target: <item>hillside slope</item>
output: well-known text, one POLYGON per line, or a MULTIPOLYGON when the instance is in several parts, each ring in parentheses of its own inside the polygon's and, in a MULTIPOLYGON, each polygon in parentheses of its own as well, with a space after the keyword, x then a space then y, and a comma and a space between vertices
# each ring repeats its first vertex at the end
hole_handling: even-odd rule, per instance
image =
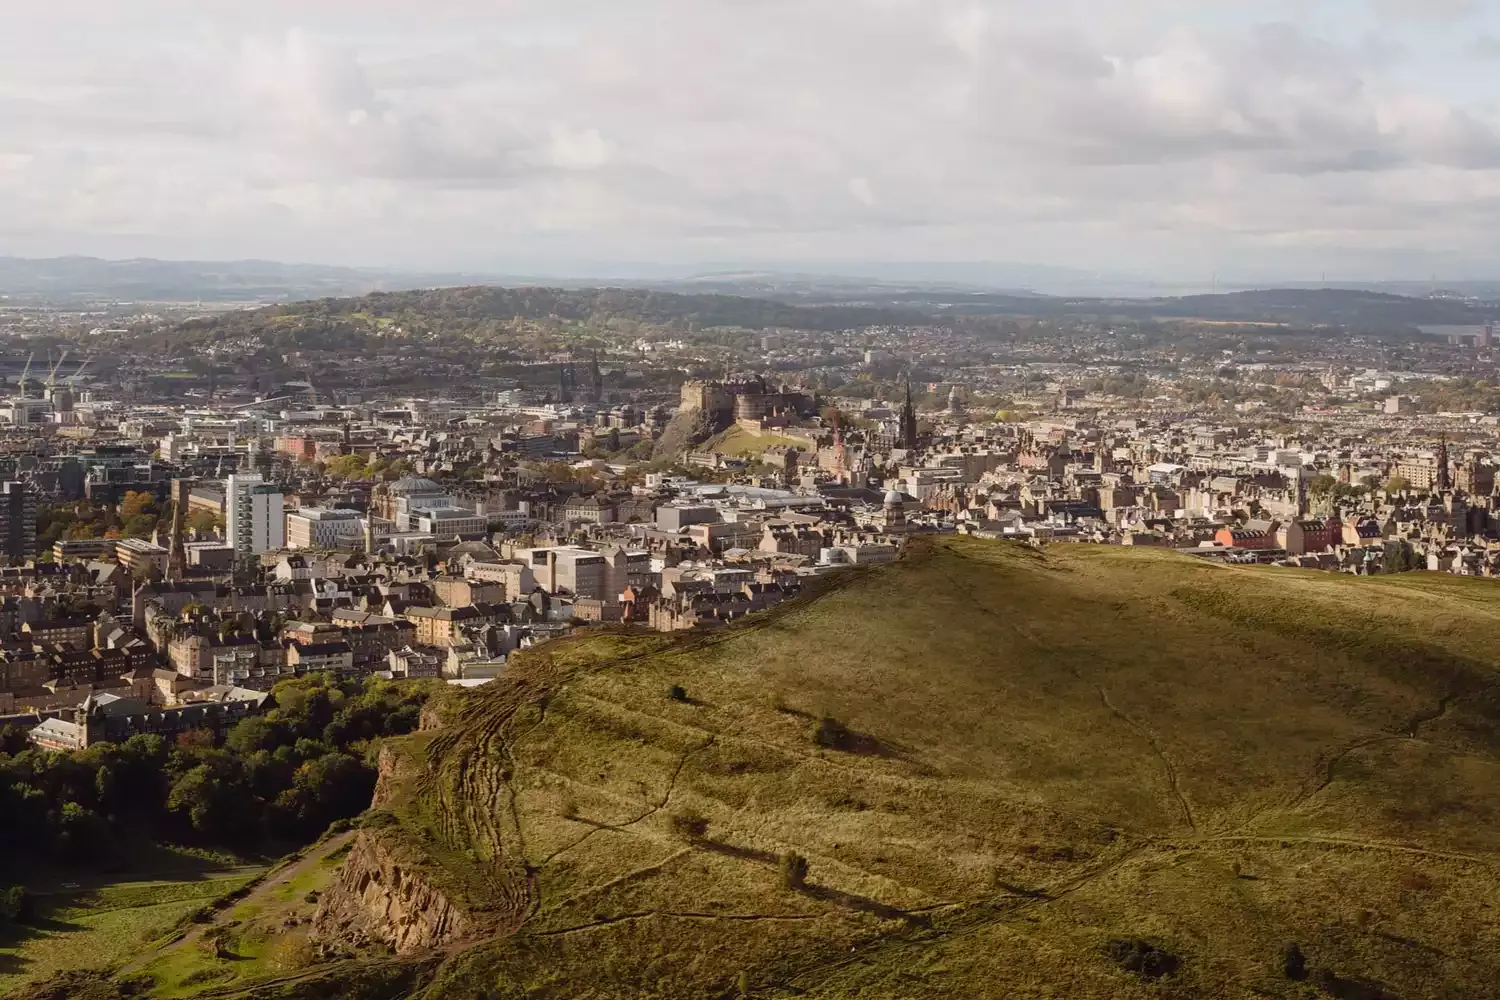
POLYGON ((1215 567, 1165 553, 1076 546, 1038 552, 995 543, 951 539, 922 546, 899 565, 841 577, 827 592, 730 631, 682 638, 607 633, 554 643, 520 660, 514 678, 476 691, 458 717, 389 748, 377 807, 317 920, 330 959, 392 950, 432 969, 423 998, 928 997, 1184 998, 1211 997, 1478 998, 1500 996, 1500 699, 1500 589, 1487 582, 1420 576, 1365 580, 1280 570, 1215 567), (806 880, 782 874, 793 852, 808 860, 806 880))

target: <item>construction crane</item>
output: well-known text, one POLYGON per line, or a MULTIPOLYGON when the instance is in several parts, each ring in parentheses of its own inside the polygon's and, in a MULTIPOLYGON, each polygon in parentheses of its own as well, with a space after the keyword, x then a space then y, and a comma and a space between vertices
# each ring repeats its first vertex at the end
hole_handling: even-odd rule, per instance
POLYGON ((45 384, 46 392, 49 399, 54 392, 56 385, 56 376, 61 367, 68 357, 70 352, 68 349, 64 349, 56 362, 51 368, 48 374, 45 384))
POLYGON ((19 380, 19 396, 24 399, 26 396, 26 385, 35 355, 34 351, 29 354, 28 359, 19 380))

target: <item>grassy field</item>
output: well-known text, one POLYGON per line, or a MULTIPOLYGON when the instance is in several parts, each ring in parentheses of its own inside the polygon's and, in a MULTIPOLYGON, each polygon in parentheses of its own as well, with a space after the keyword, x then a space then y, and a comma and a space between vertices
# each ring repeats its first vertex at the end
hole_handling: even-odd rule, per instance
POLYGON ((45 980, 63 970, 117 967, 172 933, 187 916, 205 904, 244 885, 253 875, 240 872, 225 874, 184 875, 180 880, 141 882, 125 881, 77 891, 62 890, 38 897, 38 918, 35 925, 11 930, 0 937, 0 995, 29 981, 45 980))
POLYGON ((697 450, 708 451, 739 458, 757 458, 773 447, 789 447, 805 451, 810 447, 805 440, 773 434, 755 435, 736 425, 731 427, 708 441, 697 450))
MULTIPOLYGON (((467 914, 467 937, 417 954, 426 988, 353 987, 349 965, 326 972, 363 1000, 620 1000, 700 998, 1175 1000, 1246 997, 1435 1000, 1500 999, 1500 586, 1427 574, 1366 580, 1279 569, 1214 566, 1167 553, 1076 545, 1045 550, 954 539, 919 546, 898 565, 821 580, 821 592, 722 632, 670 637, 608 630, 548 644, 515 659, 508 679, 472 692, 445 725, 390 744, 376 822, 359 835, 382 846, 405 884, 426 886, 467 914)), ((162 996, 179 996, 197 967, 157 971, 162 996)), ((389 956, 372 953, 367 968, 389 974, 389 956)), ((275 917, 260 910, 242 917, 248 929, 275 917)))
POLYGON ((192 927, 186 937, 158 949, 128 971, 152 981, 151 997, 170 998, 195 996, 207 990, 217 991, 296 974, 314 964, 315 955, 309 940, 310 921, 317 906, 317 896, 336 875, 349 846, 347 836, 312 847, 303 858, 275 871, 241 900, 224 910, 210 923, 192 927))

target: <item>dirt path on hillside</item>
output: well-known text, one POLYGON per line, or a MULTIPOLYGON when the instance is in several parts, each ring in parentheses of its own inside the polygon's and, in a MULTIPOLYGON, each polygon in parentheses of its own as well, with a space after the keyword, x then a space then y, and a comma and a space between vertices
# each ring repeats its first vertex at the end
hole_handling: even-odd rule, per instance
POLYGON ((194 924, 178 936, 118 970, 115 976, 122 977, 137 973, 163 956, 181 948, 198 944, 208 932, 227 923, 231 914, 239 905, 264 900, 280 887, 302 875, 345 846, 353 839, 356 831, 350 830, 309 847, 298 859, 274 870, 245 895, 216 912, 212 921, 204 924, 194 924))

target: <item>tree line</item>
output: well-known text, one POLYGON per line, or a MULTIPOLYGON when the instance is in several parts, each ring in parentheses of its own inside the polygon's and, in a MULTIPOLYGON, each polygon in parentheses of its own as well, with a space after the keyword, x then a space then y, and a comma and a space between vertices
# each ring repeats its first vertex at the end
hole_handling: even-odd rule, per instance
POLYGON ((22 856, 48 856, 64 862, 109 867, 125 860, 119 855, 131 842, 160 841, 242 850, 309 842, 336 820, 351 818, 368 808, 376 781, 376 757, 380 740, 416 730, 424 701, 442 687, 435 682, 396 682, 373 679, 340 680, 319 674, 281 682, 273 691, 277 706, 265 714, 241 720, 220 739, 205 731, 188 733, 174 745, 155 735, 139 734, 119 744, 97 744, 77 753, 58 753, 30 747, 18 726, 0 732, 0 846, 22 856))

